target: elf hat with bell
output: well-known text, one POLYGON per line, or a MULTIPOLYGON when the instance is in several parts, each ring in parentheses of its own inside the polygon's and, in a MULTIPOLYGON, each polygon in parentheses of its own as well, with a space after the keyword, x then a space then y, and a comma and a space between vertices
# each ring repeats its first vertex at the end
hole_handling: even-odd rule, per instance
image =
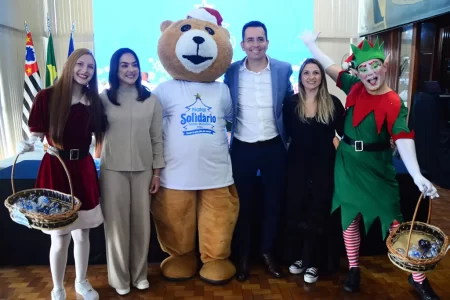
POLYGON ((378 36, 374 44, 365 39, 357 46, 352 44, 351 46, 353 54, 348 57, 345 61, 342 66, 344 70, 348 70, 350 68, 357 69, 360 64, 369 60, 374 59, 379 59, 383 61, 385 60, 384 47, 384 43, 379 44, 378 36))
POLYGON ((221 26, 223 20, 220 14, 217 10, 210 8, 205 7, 201 7, 191 11, 187 14, 187 18, 192 18, 210 22, 215 24, 216 25, 221 26))

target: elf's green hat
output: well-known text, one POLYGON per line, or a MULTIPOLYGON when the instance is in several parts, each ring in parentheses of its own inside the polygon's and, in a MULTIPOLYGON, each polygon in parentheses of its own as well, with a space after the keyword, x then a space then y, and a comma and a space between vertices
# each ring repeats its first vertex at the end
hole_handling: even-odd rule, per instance
POLYGON ((362 47, 358 47, 352 44, 351 45, 353 56, 352 62, 355 69, 362 63, 372 59, 379 59, 383 61, 385 60, 384 47, 384 42, 380 44, 377 36, 375 43, 374 42, 373 47, 366 38, 362 43, 362 47))

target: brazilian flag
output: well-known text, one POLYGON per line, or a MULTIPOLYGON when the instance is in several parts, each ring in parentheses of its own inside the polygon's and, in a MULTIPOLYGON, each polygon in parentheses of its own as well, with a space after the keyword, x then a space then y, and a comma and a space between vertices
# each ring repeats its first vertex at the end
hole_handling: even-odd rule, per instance
POLYGON ((46 88, 47 88, 53 85, 56 81, 58 77, 56 65, 56 61, 55 56, 52 35, 51 32, 48 41, 47 51, 46 70, 46 80, 45 84, 46 88))

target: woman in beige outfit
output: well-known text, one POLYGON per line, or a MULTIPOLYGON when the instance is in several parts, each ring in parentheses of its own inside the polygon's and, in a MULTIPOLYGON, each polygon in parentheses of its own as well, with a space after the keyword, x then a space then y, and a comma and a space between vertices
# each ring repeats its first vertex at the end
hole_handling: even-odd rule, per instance
POLYGON ((141 76, 139 62, 135 53, 126 47, 116 51, 111 58, 109 78, 110 88, 104 91, 100 96, 105 109, 108 120, 108 126, 101 151, 101 169, 100 173, 101 203, 103 208, 106 243, 108 277, 109 283, 119 295, 129 294, 131 284, 140 290, 149 288, 147 277, 147 261, 150 238, 150 196, 158 191, 160 184, 159 178, 160 170, 164 167, 162 129, 162 110, 158 99, 149 91, 141 85, 141 76))

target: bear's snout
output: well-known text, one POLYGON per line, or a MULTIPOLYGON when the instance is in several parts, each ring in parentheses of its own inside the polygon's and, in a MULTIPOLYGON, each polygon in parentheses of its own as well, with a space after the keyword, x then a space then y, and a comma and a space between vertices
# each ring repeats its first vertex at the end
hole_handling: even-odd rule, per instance
POLYGON ((199 36, 195 36, 194 38, 193 36, 193 41, 197 44, 199 45, 205 42, 205 39, 204 38, 199 36))

